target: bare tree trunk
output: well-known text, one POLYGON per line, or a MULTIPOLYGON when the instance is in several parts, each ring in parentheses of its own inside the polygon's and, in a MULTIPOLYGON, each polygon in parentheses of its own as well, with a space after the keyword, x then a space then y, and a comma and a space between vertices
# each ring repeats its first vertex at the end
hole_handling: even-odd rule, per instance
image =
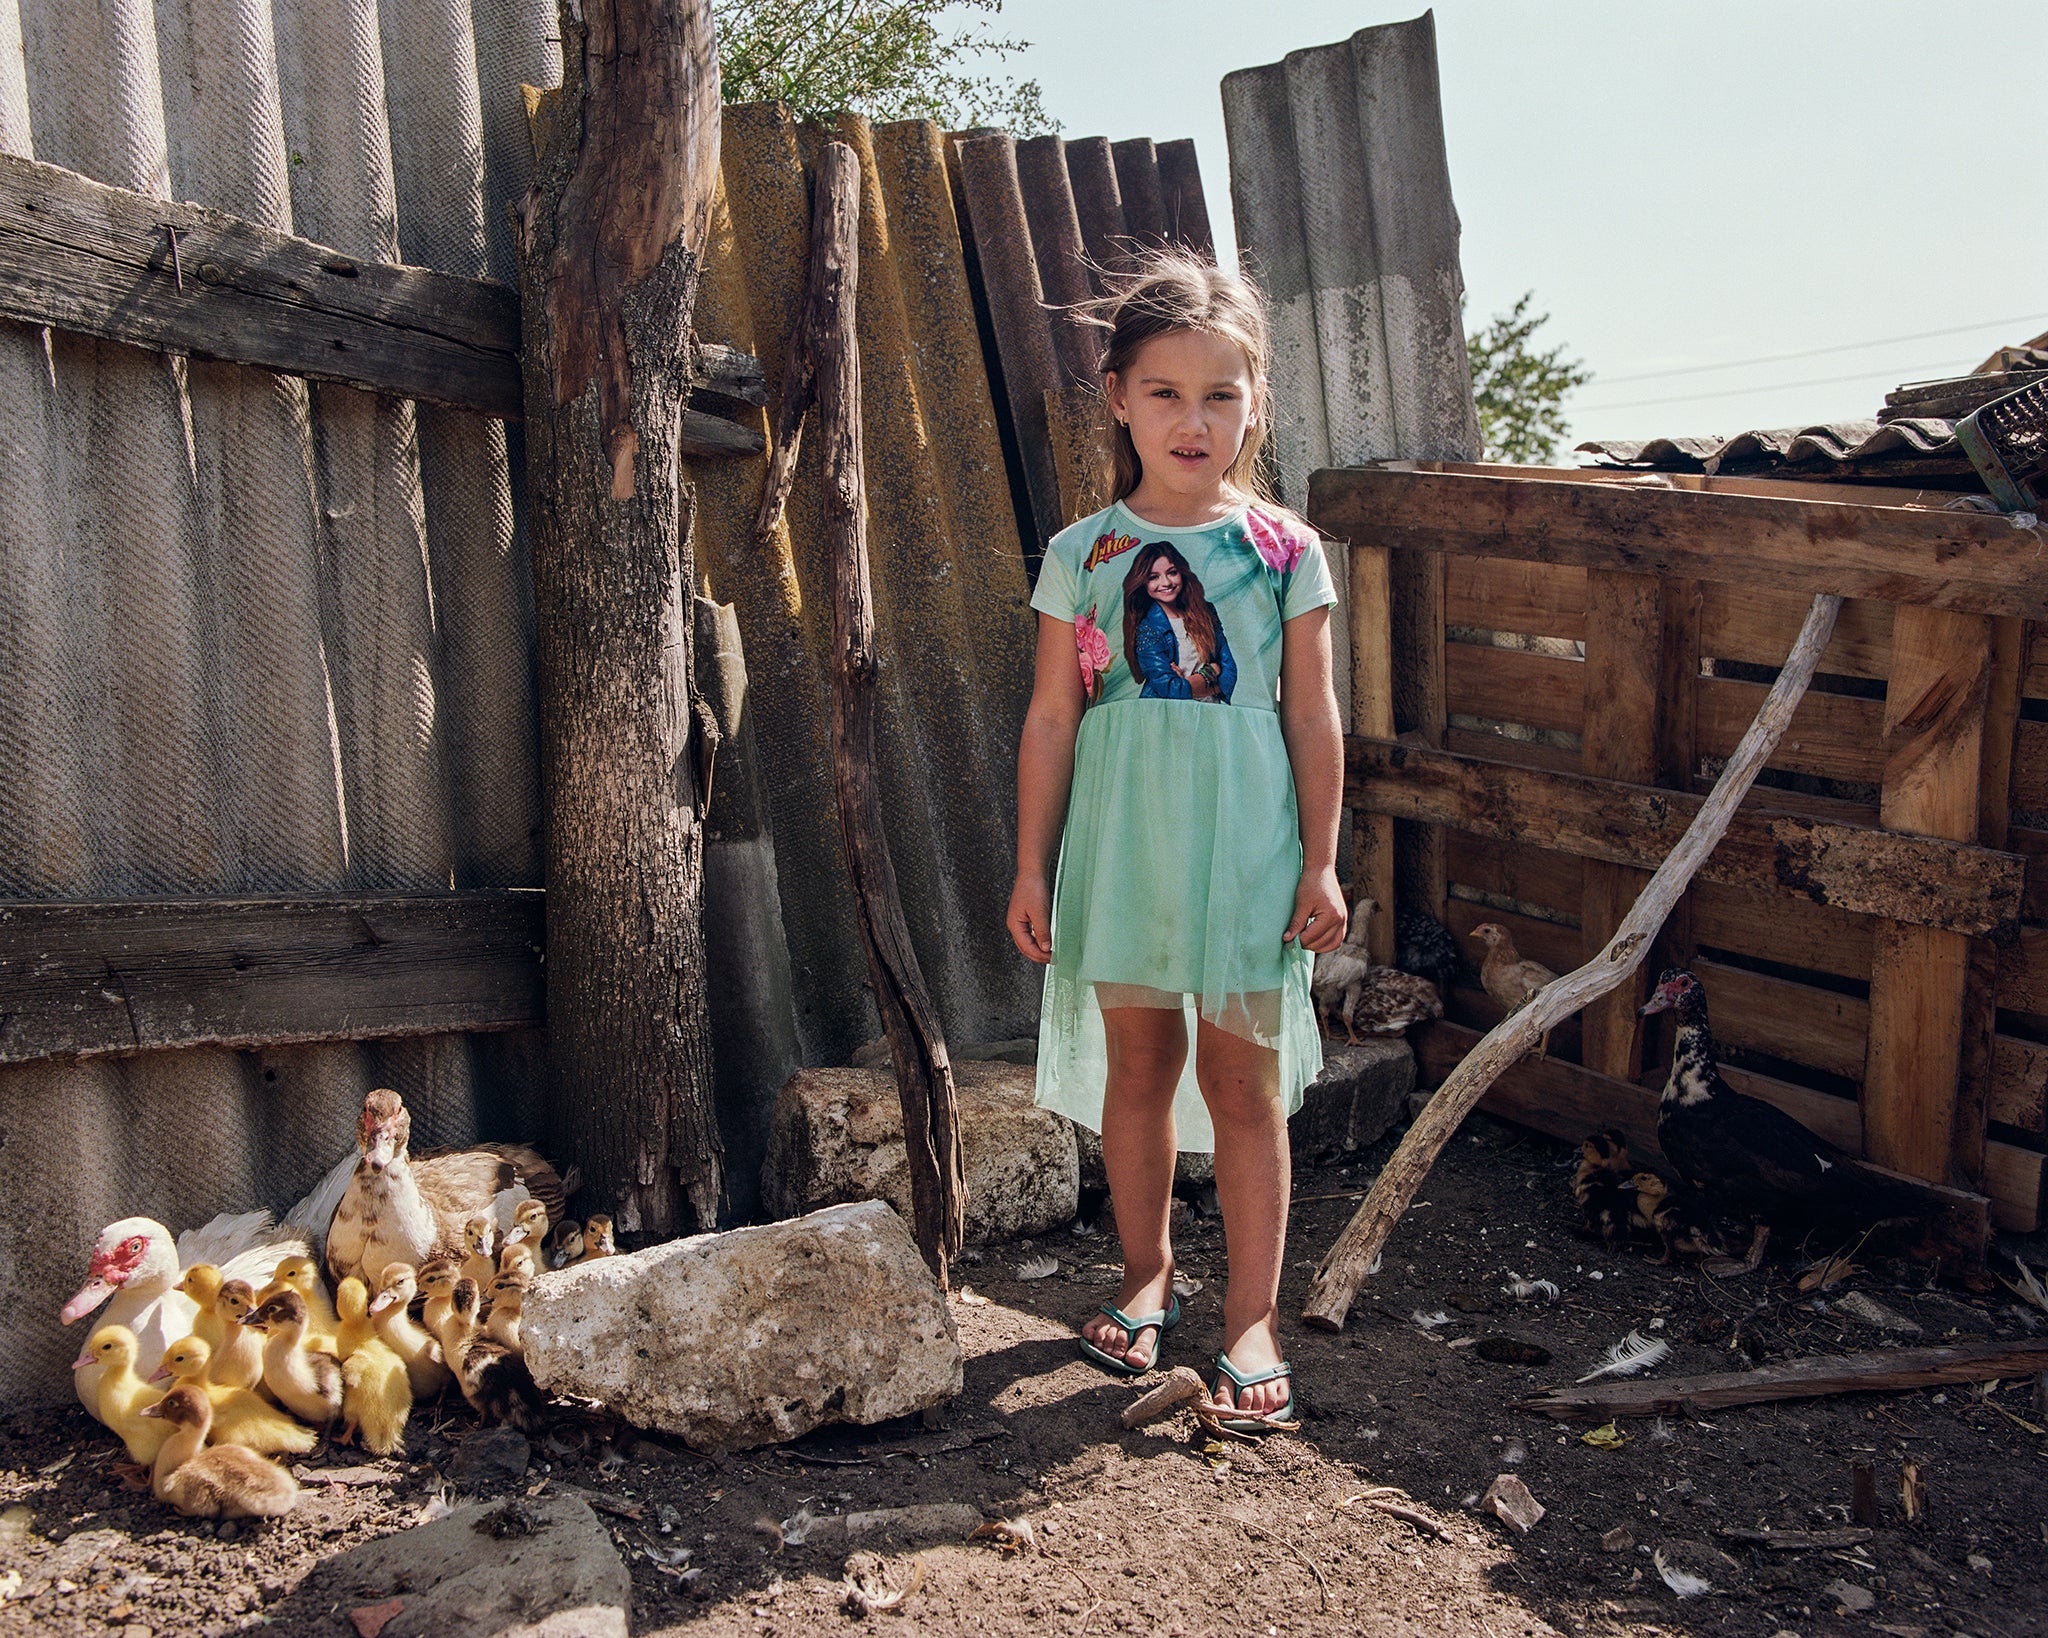
POLYGON ((945 1038, 909 938, 885 833, 874 756, 874 695, 878 667, 866 527, 858 346, 855 331, 860 189, 859 161, 849 145, 826 143, 817 160, 810 268, 805 297, 786 360, 776 444, 756 526, 757 538, 771 534, 789 491, 803 416, 814 401, 818 409, 827 524, 832 548, 834 670, 831 689, 834 774, 841 824, 874 998, 890 1045, 903 1112, 916 1242, 943 1289, 964 1233, 964 1185, 959 1144, 957 1102, 945 1038))
POLYGON ((693 498, 680 484, 677 443, 689 385, 690 319, 717 177, 720 99, 710 0, 563 0, 564 83, 532 189, 520 208, 527 471, 531 504, 541 713, 551 1141, 625 1230, 668 1237, 687 1226, 714 1227, 722 1190, 722 1154, 715 1119, 700 915, 703 845, 691 698, 694 569, 689 534, 693 498))

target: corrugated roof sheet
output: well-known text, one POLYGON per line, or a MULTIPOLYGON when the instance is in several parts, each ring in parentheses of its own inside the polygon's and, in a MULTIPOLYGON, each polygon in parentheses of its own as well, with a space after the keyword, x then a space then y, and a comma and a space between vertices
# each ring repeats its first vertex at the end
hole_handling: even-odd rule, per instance
POLYGON ((1970 470, 1948 420, 1906 417, 1885 423, 1872 419, 1791 428, 1750 430, 1730 437, 1589 440, 1575 447, 1609 464, 1655 470, 1715 473, 1794 467, 1872 467, 1921 459, 1960 464, 1960 472, 1970 470))

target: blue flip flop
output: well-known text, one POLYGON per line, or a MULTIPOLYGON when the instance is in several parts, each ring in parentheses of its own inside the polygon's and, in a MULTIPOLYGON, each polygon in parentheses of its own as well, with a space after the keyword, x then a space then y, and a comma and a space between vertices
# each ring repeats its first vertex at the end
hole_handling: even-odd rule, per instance
POLYGON ((1249 1374, 1241 1373, 1228 1358, 1227 1354, 1219 1352, 1216 1358, 1216 1371, 1211 1380, 1211 1401, 1215 1404, 1224 1377, 1240 1390, 1284 1379, 1288 1381, 1288 1396, 1281 1405, 1270 1411, 1256 1415, 1218 1416, 1219 1425, 1229 1431, 1252 1436, 1299 1429, 1297 1401, 1292 1381, 1292 1366, 1284 1361, 1269 1369, 1249 1374))
POLYGON ((1082 1356, 1097 1365, 1121 1376, 1136 1377, 1146 1374, 1156 1367, 1165 1333, 1174 1328, 1183 1317, 1179 1295, 1173 1294, 1165 1311, 1133 1316, 1110 1304, 1104 1304, 1097 1310, 1124 1330, 1133 1344, 1143 1330, 1152 1329, 1157 1333, 1150 1358, 1142 1367, 1094 1346, 1084 1335, 1078 1339, 1082 1356))

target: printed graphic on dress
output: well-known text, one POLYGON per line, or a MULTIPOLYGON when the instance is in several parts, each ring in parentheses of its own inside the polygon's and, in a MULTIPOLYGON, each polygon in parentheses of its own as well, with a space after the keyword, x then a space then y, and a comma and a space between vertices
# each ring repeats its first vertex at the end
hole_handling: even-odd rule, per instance
POLYGON ((1237 667, 1217 611, 1187 560, 1169 542, 1146 543, 1137 553, 1124 581, 1124 653, 1134 678, 1142 680, 1141 697, 1228 703, 1237 680, 1237 667))
POLYGON ((1076 619, 1074 627, 1080 667, 1086 698, 1091 703, 1100 697, 1106 675, 1113 661, 1107 637, 1097 624, 1098 604, 1076 619))

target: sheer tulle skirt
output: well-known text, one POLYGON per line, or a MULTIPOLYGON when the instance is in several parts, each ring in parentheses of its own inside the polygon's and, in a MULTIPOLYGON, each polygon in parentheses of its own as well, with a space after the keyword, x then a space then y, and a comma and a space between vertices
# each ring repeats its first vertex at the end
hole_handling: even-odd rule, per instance
POLYGON ((1137 699, 1092 707, 1077 738, 1075 773, 1055 892, 1052 963, 1046 975, 1037 1075, 1037 1101, 1099 1131, 1107 1066, 1103 1006, 1158 1006, 1186 1014, 1191 1051, 1173 1106, 1181 1150, 1212 1151, 1213 1129, 1196 1085, 1193 1047, 1197 1017, 1277 1054, 1284 1107, 1291 1115, 1323 1063, 1309 989, 1313 956, 1283 939, 1302 863, 1292 774, 1276 713, 1210 703, 1137 699))

